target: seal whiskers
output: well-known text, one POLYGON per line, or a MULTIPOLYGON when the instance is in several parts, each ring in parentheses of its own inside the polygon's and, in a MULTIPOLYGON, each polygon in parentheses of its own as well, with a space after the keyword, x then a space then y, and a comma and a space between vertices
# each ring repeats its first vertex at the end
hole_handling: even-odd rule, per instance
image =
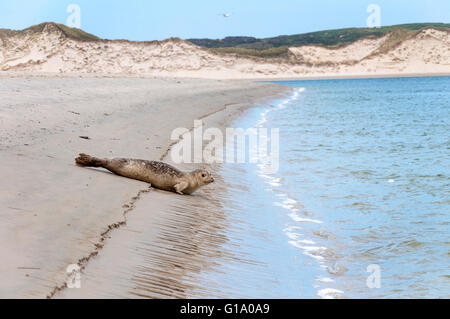
POLYGON ((201 187, 214 182, 214 179, 208 171, 204 170, 197 170, 189 173, 185 173, 168 164, 162 162, 132 159, 119 158, 111 159, 102 159, 90 156, 82 153, 75 160, 76 164, 83 167, 102 167, 118 175, 129 178, 149 183, 152 187, 168 191, 176 192, 180 194, 192 194, 201 187))

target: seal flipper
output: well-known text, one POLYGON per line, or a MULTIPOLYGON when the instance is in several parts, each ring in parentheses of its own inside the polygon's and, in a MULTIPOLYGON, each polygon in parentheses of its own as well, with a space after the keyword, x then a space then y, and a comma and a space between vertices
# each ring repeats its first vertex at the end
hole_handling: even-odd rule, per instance
POLYGON ((89 155, 82 153, 80 153, 78 158, 75 159, 75 161, 78 166, 87 167, 104 167, 105 164, 106 166, 106 160, 101 159, 89 156, 89 155))
POLYGON ((174 188, 177 193, 181 195, 184 195, 183 191, 187 189, 189 186, 190 185, 186 182, 182 182, 180 183, 175 185, 174 188))

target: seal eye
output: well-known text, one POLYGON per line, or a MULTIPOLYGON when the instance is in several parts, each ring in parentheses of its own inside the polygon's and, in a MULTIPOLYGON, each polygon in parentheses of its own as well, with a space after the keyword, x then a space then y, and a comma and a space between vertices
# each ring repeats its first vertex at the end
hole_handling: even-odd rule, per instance
POLYGON ((207 175, 203 173, 202 176, 202 178, 206 178, 207 175))

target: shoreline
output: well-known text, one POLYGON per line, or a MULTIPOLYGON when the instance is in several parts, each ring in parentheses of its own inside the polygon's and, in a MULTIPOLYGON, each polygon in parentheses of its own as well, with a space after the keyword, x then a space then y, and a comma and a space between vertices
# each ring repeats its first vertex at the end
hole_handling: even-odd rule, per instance
MULTIPOLYGON (((101 259, 105 258, 101 254, 104 247, 114 237, 114 232, 123 230, 122 227, 128 227, 128 223, 129 219, 134 219, 133 213, 139 213, 139 209, 135 211, 138 205, 142 205, 139 201, 143 200, 144 195, 147 203, 151 201, 160 202, 159 209, 164 210, 168 213, 172 209, 171 205, 174 200, 182 202, 182 205, 193 206, 197 205, 197 200, 196 195, 202 197, 206 194, 214 193, 217 191, 211 189, 216 187, 213 185, 206 193, 204 189, 197 191, 195 195, 190 197, 187 201, 181 196, 151 188, 143 189, 126 205, 127 209, 123 213, 123 221, 107 226, 107 231, 101 234, 101 238, 94 251, 87 257, 80 259, 78 264, 82 273, 90 275, 89 263, 92 258, 97 258, 96 262, 108 265, 112 262, 114 257, 108 257, 112 260, 105 261, 101 259), (157 200, 160 195, 165 196, 169 201, 157 200), (157 196, 152 198, 153 194, 157 196), (176 197, 169 198, 175 195, 176 197)), ((280 91, 276 94, 267 96, 262 96, 249 104, 245 103, 228 104, 219 110, 200 116, 197 120, 206 121, 207 125, 205 129, 209 127, 218 127, 223 131, 246 111, 261 103, 272 100, 290 91, 290 89, 280 91)), ((85 291, 76 289, 68 290, 66 284, 59 287, 55 287, 54 291, 46 298, 51 299, 73 299, 98 298, 98 291, 93 289, 86 293, 85 291)), ((188 171, 196 169, 198 164, 175 164, 168 158, 171 150, 176 144, 182 142, 182 137, 176 141, 172 142, 159 160, 176 166, 184 171, 188 171)), ((199 164, 212 172, 216 179, 223 180, 223 176, 219 176, 220 166, 223 164, 199 164)), ((125 237, 121 239, 126 242, 134 242, 131 238, 125 237)), ((96 278, 101 272, 95 272, 89 276, 96 278)), ((107 247, 114 250, 119 247, 109 244, 113 247, 107 247)), ((147 208, 154 210, 154 205, 148 205, 147 208)), ((187 295, 178 297, 185 299, 190 297, 187 295)), ((113 252, 117 257, 122 253, 113 252)), ((161 285, 162 290, 170 289, 161 285)), ((144 298, 154 298, 153 294, 144 298)), ((188 129, 192 133, 194 126, 188 129)), ((150 229, 156 225, 148 225, 150 229)), ((160 259, 165 257, 161 254, 160 259)), ((104 265, 102 271, 106 270, 104 265)), ((158 297, 168 297, 162 295, 158 297)))
POLYGON ((121 73, 117 74, 101 73, 50 73, 38 72, 0 71, 0 78, 46 78, 69 79, 77 78, 86 79, 118 79, 122 78, 129 79, 168 79, 189 80, 187 81, 198 80, 225 81, 239 81, 243 82, 262 81, 269 82, 278 81, 327 80, 350 79, 368 79, 391 78, 420 77, 446 77, 450 76, 450 72, 401 73, 390 73, 342 74, 307 75, 303 76, 267 76, 263 77, 257 76, 229 77, 225 77, 221 76, 215 77, 202 76, 196 73, 184 75, 170 74, 158 76, 151 74, 131 74, 121 73))
MULTIPOLYGON (((53 297, 59 299, 112 298, 197 298, 201 296, 205 298, 227 297, 221 294, 219 286, 202 288, 200 274, 207 273, 225 256, 230 257, 234 252, 221 247, 229 241, 227 230, 235 225, 226 214, 226 208, 220 204, 224 199, 222 195, 233 191, 224 181, 226 177, 221 174, 225 164, 202 164, 212 172, 216 180, 214 185, 200 190, 192 196, 183 197, 156 190, 142 192, 142 197, 133 206, 132 214, 128 215, 128 222, 115 229, 101 253, 84 268, 83 278, 86 278, 81 289, 65 289, 56 292, 53 297), (116 263, 118 255, 130 262, 116 263)), ((261 97, 250 104, 238 104, 202 117, 205 122, 205 129, 216 126, 222 130, 236 121, 251 108, 260 107, 270 101, 284 97, 292 89, 286 89, 274 95, 261 97)), ((182 170, 187 171, 197 168, 195 164, 177 164, 182 170)), ((166 156, 160 160, 173 164, 166 156)), ((234 256, 234 260, 239 260, 241 256, 234 256)), ((242 259, 243 261, 252 263, 254 261, 242 259)), ((172 145, 182 141, 182 138, 172 145)))
POLYGON ((0 194, 0 205, 5 212, 1 217, 7 222, 2 225, 2 253, 10 257, 1 268, 4 289, 0 298, 43 298, 51 296, 64 286, 67 266, 78 262, 82 263, 97 255, 102 243, 100 235, 108 237, 110 229, 104 225, 120 225, 124 214, 139 199, 136 195, 147 191, 142 183, 120 178, 107 173, 73 167, 73 159, 79 151, 106 157, 116 157, 120 156, 157 159, 163 156, 168 143, 169 132, 176 127, 189 127, 195 118, 219 112, 228 118, 236 111, 233 106, 249 104, 265 96, 279 94, 287 89, 278 85, 257 83, 253 81, 227 81, 172 79, 74 79, 60 80, 56 84, 54 79, 14 79, 6 79, 0 88, 0 99, 6 107, 0 114, 3 129, 0 133, 4 142, 0 149, 6 163, 1 170, 8 184, 0 194), (90 140, 79 139, 81 135, 90 136, 90 140), (182 113, 176 111, 182 104, 184 109, 182 113), (107 148, 115 150, 108 153, 107 148))
POLYGON ((344 79, 342 80, 349 79, 373 79, 396 78, 404 78, 427 77, 446 77, 450 76, 450 73, 444 73, 416 73, 394 74, 373 74, 363 75, 365 74, 359 75, 331 75, 317 76, 295 77, 286 77, 276 78, 268 80, 262 79, 264 78, 258 79, 254 80, 261 81, 265 81, 269 82, 276 81, 298 81, 321 80, 337 80, 344 79))

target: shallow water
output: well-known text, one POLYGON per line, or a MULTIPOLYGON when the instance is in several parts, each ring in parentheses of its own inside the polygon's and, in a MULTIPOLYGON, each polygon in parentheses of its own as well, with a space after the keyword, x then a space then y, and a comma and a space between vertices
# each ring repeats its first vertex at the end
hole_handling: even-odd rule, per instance
MULTIPOLYGON (((234 125, 246 127, 256 124, 280 129, 280 169, 276 177, 263 174, 261 165, 248 165, 238 174, 225 165, 223 174, 232 185, 244 180, 253 187, 228 200, 236 203, 235 215, 248 221, 249 231, 239 248, 255 246, 266 247, 257 236, 250 234, 250 229, 262 227, 271 245, 260 255, 255 255, 255 250, 248 249, 248 253, 266 264, 266 270, 279 280, 279 288, 271 294, 290 297, 386 297, 391 298, 428 297, 450 297, 450 238, 449 234, 450 192, 450 77, 431 77, 422 78, 336 80, 280 82, 295 88, 295 92, 290 98, 278 101, 271 106, 252 110, 245 119, 234 125), (376 265, 380 271, 380 288, 369 288, 367 282, 369 265, 376 265)), ((244 278, 237 273, 228 276, 244 278)))
POLYGON ((218 178, 214 186, 203 189, 195 196, 180 196, 158 191, 144 194, 128 217, 127 225, 114 232, 98 257, 91 261, 83 275, 83 290, 65 290, 63 297, 226 298, 368 298, 450 297, 449 251, 450 158, 450 77, 445 77, 424 78, 303 81, 281 83, 294 88, 291 96, 251 109, 231 126, 245 128, 258 126, 280 129, 280 171, 273 175, 265 173, 265 164, 226 164, 212 168, 218 178), (380 288, 368 288, 368 265, 377 265, 380 270, 380 288))

